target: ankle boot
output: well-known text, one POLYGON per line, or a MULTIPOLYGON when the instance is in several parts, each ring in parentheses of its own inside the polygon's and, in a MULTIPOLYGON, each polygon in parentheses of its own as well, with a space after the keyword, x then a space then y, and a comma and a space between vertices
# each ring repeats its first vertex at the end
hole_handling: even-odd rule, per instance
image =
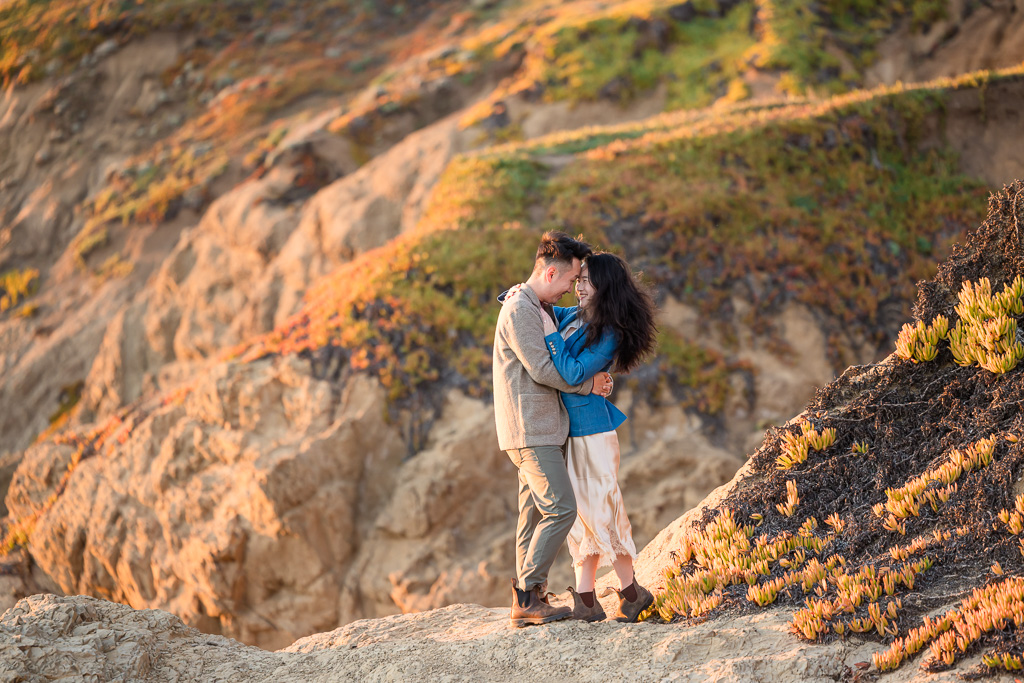
POLYGON ((513 602, 511 612, 511 622, 513 626, 519 628, 535 624, 542 624, 568 618, 573 614, 568 607, 554 607, 542 601, 540 597, 540 593, 537 589, 525 591, 519 589, 517 581, 512 578, 513 594, 513 602))
POLYGON ((653 604, 654 600, 652 594, 645 588, 639 585, 634 578, 632 585, 635 587, 637 598, 635 601, 630 601, 624 597, 621 591, 615 591, 619 596, 619 607, 614 617, 617 622, 631 623, 636 622, 641 613, 653 604))
POLYGON ((572 611, 572 618, 588 622, 600 621, 606 619, 606 614, 597 598, 595 593, 593 607, 587 607, 580 594, 571 587, 566 588, 573 597, 574 603, 574 607, 572 611))

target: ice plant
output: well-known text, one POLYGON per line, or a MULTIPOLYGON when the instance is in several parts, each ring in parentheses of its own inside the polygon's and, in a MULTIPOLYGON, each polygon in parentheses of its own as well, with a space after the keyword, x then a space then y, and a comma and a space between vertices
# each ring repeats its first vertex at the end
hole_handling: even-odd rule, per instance
POLYGON ((787 498, 785 503, 780 503, 776 505, 776 509, 783 515, 787 517, 792 516, 800 500, 798 494, 795 482, 794 480, 787 480, 787 498))
POLYGON ((950 452, 948 460, 939 466, 931 468, 921 475, 910 479, 903 487, 886 489, 886 502, 872 505, 872 512, 880 518, 888 514, 883 525, 887 529, 902 534, 906 532, 903 520, 921 515, 922 506, 926 504, 936 513, 958 489, 957 481, 964 473, 980 469, 990 464, 993 460, 996 441, 994 436, 977 441, 964 449, 955 449, 950 452))
POLYGON ((1009 532, 1018 536, 1024 529, 1024 493, 1016 496, 1014 510, 1003 509, 997 514, 997 518, 1004 524, 1009 532))
MULTIPOLYGON (((951 666, 959 655, 963 654, 986 633, 1013 627, 1020 628, 1024 621, 1024 579, 1014 577, 986 587, 977 589, 956 608, 947 612, 938 618, 924 617, 921 626, 910 630, 904 637, 895 639, 888 650, 876 653, 873 657, 873 662, 880 671, 893 670, 928 645, 933 659, 923 664, 923 668, 930 668, 940 662, 946 666, 951 666)), ((1002 659, 990 654, 984 660, 987 665, 994 668, 1003 663, 1002 659)), ((1012 668, 1016 661, 1011 657, 1003 668, 1012 668)))
POLYGON ((835 513, 833 513, 825 519, 826 524, 830 526, 836 534, 841 534, 845 526, 845 522, 835 513))
POLYGON ((825 450, 835 442, 837 435, 836 429, 832 427, 824 428, 820 431, 814 427, 811 422, 805 420, 800 423, 801 431, 799 435, 789 432, 785 432, 782 437, 782 453, 776 460, 778 470, 788 470, 806 461, 810 450, 819 451, 825 450))
POLYGON ((1012 316, 1024 314, 1024 303, 1020 300, 1024 292, 1024 278, 1017 276, 1012 283, 1007 284, 999 294, 993 294, 989 278, 982 278, 977 283, 965 282, 959 294, 959 302, 955 309, 960 318, 948 335, 950 349, 957 363, 963 366, 978 365, 994 373, 1004 373, 1013 369, 1024 357, 1024 345, 1017 341, 1018 323, 1012 316))
POLYGON ((937 355, 939 341, 946 338, 948 330, 948 320, 945 316, 939 315, 927 327, 922 320, 915 325, 908 323, 903 326, 898 336, 896 344, 896 354, 914 362, 932 361, 937 355))

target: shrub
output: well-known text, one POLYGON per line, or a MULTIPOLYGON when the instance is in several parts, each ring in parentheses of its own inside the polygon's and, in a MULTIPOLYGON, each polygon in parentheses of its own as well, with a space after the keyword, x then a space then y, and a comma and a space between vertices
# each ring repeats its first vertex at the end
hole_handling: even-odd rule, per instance
POLYGON ((0 275, 0 312, 5 312, 15 307, 34 294, 38 288, 39 270, 32 268, 9 270, 0 275))

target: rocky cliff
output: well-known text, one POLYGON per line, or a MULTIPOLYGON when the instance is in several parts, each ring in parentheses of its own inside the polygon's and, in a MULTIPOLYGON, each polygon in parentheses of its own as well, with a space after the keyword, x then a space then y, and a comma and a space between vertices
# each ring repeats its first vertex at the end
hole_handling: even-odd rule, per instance
POLYGON ((623 254, 658 287, 662 332, 659 357, 622 383, 614 399, 632 417, 623 430, 622 482, 640 544, 729 478, 762 441, 765 427, 786 420, 841 368, 884 357, 915 296, 914 286, 982 214, 989 189, 1022 175, 1019 69, 916 87, 849 92, 861 86, 958 73, 944 51, 978 43, 970 67, 1015 65, 1021 14, 1009 3, 960 3, 940 17, 865 2, 863 19, 884 28, 874 37, 820 6, 802 13, 802 3, 563 3, 518 9, 497 3, 421 3, 353 8, 344 3, 289 3, 289 11, 192 15, 169 0, 158 15, 134 7, 81 26, 71 2, 68 16, 12 15, 28 27, 1 65, 9 84, 0 106, 0 290, 0 490, 5 491, 5 567, 22 581, 5 604, 36 590, 84 594, 175 613, 191 626, 273 649, 354 620, 468 602, 505 603, 514 503, 508 459, 494 448, 487 353, 497 291, 524 276, 537 231, 562 225, 623 254), (805 54, 783 54, 776 38, 794 32, 821 37, 805 54))
MULTIPOLYGON (((562 622, 519 630, 509 626, 507 608, 460 604, 420 613, 360 621, 298 640, 276 653, 198 631, 163 610, 139 610, 92 597, 39 595, 26 598, 0 616, 1 671, 10 679, 56 680, 71 674, 87 680, 307 680, 481 677, 491 680, 605 680, 611 671, 624 680, 921 680, 962 680, 962 673, 1010 681, 1022 655, 1017 625, 1024 620, 1024 589, 1020 588, 1022 495, 1017 495, 1022 459, 1020 412, 1006 407, 1021 394, 1020 367, 991 367, 970 331, 980 309, 999 305, 1014 329, 1005 330, 1011 358, 1024 361, 1024 350, 1015 328, 1023 307, 1022 248, 1017 234, 1024 184, 1017 182, 991 198, 989 219, 940 267, 938 277, 921 284, 915 322, 903 330, 895 353, 878 363, 851 368, 819 391, 803 413, 770 433, 734 478, 666 527, 643 549, 637 562, 637 578, 658 590, 656 607, 642 624, 562 622), (950 324, 933 338, 907 339, 940 327, 940 315, 950 324)), ((247 420, 254 439, 272 435, 257 397, 249 396, 237 416, 207 414, 228 431, 234 420, 247 420)), ((267 378, 261 395, 283 397, 298 384, 286 365, 263 363, 248 369, 267 378)), ((201 408, 203 396, 231 385, 220 375, 182 404, 157 413, 179 421, 201 408)), ((291 410, 292 430, 324 428, 312 413, 291 410)), ((209 452, 240 462, 226 435, 209 452)), ((150 475, 155 480, 190 467, 183 462, 150 475)), ((245 548, 222 543, 229 566, 245 548)), ((298 463, 291 449, 284 443, 278 463, 298 463)), ((323 468, 315 473, 322 487, 332 476, 323 468)), ((311 563, 299 544, 288 551, 311 563)), ((230 496, 219 496, 218 509, 227 510, 230 496)), ((263 474, 262 493, 274 478, 263 474)), ((319 441, 307 438, 310 452, 319 441)))

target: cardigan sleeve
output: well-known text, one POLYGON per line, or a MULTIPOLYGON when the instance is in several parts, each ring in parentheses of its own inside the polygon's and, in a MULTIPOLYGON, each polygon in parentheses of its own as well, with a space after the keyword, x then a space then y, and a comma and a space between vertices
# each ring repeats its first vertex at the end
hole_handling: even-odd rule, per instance
POLYGON ((559 333, 552 333, 544 338, 555 367, 560 375, 568 384, 575 385, 593 377, 611 364, 617 344, 616 338, 612 332, 608 330, 596 344, 585 348, 574 358, 566 349, 565 341, 559 333))

